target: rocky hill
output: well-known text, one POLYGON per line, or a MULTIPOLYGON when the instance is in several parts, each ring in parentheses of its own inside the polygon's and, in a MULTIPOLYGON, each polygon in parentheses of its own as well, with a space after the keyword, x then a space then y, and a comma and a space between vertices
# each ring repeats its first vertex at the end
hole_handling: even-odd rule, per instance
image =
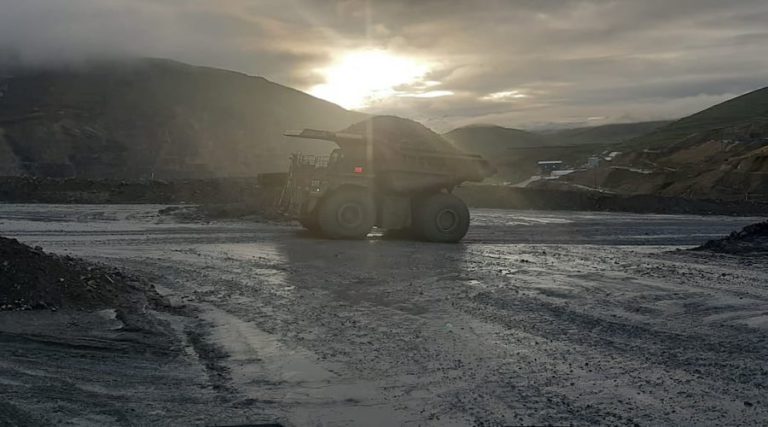
POLYGON ((563 183, 584 186, 597 186, 602 189, 627 194, 652 194, 698 198, 743 199, 768 200, 768 87, 736 98, 670 124, 646 135, 617 146, 615 150, 623 153, 609 162, 605 162, 597 169, 579 172, 567 177, 563 183))
POLYGON ((293 151, 327 151, 333 146, 328 143, 292 140, 282 136, 283 130, 304 127, 340 129, 366 117, 259 77, 163 60, 138 60, 95 63, 62 69, 0 69, 0 176, 27 175, 37 176, 132 179, 151 178, 161 179, 254 176, 259 173, 281 171, 286 167, 288 154, 293 151))

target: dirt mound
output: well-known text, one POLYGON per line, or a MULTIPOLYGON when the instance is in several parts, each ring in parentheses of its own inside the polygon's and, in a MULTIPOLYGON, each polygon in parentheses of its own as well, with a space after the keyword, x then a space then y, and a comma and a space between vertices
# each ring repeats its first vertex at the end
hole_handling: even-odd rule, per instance
POLYGON ((693 250, 703 250, 721 253, 736 254, 759 253, 768 253, 768 220, 764 222, 753 224, 743 228, 741 231, 731 233, 729 236, 719 239, 711 240, 693 250))
POLYGON ((21 310, 71 308, 78 309, 127 308, 163 305, 163 299, 152 286, 136 278, 128 276, 116 269, 90 263, 73 257, 48 254, 37 248, 32 248, 15 240, 0 237, 0 310, 21 310))
POLYGON ((443 137, 424 126, 414 121, 394 116, 376 116, 354 124, 340 132, 367 136, 372 135, 374 140, 390 144, 402 144, 412 148, 448 152, 458 152, 457 148, 443 137))
POLYGON ((268 175, 253 178, 205 179, 170 181, 136 181, 94 180, 79 178, 56 179, 52 178, 20 177, 0 177, 0 201, 19 203, 60 203, 105 204, 140 203, 173 204, 193 203, 198 204, 212 204, 233 203, 245 200, 267 207, 274 204, 282 189, 281 176, 268 175))
POLYGON ((640 213, 720 215, 747 216, 763 216, 768 210, 768 204, 759 202, 691 199, 650 195, 626 195, 558 188, 554 186, 535 188, 519 188, 496 185, 466 185, 456 189, 454 193, 465 201, 472 208, 543 210, 631 212, 640 213))

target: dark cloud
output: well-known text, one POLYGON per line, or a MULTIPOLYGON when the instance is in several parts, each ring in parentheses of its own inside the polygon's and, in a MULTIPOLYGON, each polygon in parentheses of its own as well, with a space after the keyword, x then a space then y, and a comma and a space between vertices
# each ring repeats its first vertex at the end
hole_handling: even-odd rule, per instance
POLYGON ((442 129, 474 122, 492 122, 512 126, 543 126, 552 123, 606 122, 680 117, 733 96, 768 85, 768 3, 763 0, 455 0, 216 0, 0 0, 0 48, 13 49, 28 63, 48 63, 106 56, 155 56, 248 72, 305 90, 322 81, 316 70, 328 65, 339 52, 364 48, 383 49, 431 62, 433 68, 426 78, 440 83, 428 90, 450 91, 454 95, 435 98, 392 97, 373 104, 368 111, 407 115, 442 129), (489 98, 489 94, 514 91, 526 97, 489 98))

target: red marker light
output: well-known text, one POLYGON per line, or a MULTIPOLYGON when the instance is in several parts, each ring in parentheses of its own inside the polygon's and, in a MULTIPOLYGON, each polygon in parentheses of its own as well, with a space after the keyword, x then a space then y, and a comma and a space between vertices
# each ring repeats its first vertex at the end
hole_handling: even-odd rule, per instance
POLYGON ((362 174, 364 171, 363 167, 359 167, 359 166, 354 168, 354 173, 358 174, 362 174))

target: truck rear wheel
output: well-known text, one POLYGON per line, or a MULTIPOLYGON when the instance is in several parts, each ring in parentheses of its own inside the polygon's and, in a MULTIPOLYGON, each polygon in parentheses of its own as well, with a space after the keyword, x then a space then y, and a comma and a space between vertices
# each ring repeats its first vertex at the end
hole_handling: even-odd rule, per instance
POLYGON ((412 222, 414 230, 421 239, 432 242, 453 243, 460 241, 468 231, 470 220, 469 210, 464 202, 454 195, 443 193, 435 193, 418 200, 414 203, 412 222))
POLYGON ((365 190, 348 188, 337 191, 328 196, 320 205, 317 217, 320 230, 328 237, 336 239, 363 239, 371 230, 375 221, 375 213, 374 204, 370 196, 365 190))

